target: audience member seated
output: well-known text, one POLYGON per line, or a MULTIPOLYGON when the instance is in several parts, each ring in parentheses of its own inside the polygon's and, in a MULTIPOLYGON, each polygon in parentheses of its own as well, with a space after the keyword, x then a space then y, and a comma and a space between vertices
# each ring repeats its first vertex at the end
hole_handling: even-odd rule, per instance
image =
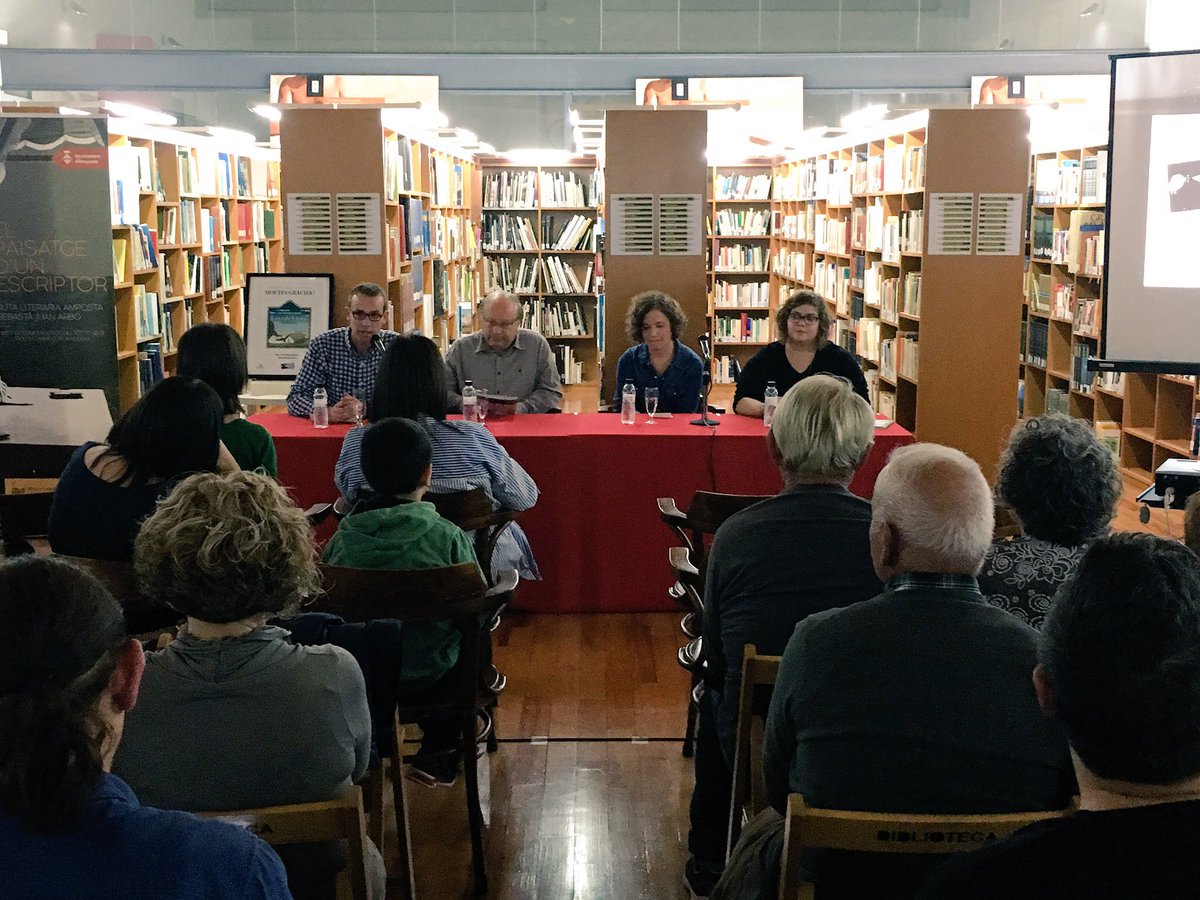
POLYGON ((217 392, 223 403, 224 417, 220 432, 222 442, 243 470, 262 470, 272 477, 277 477, 276 451, 272 437, 266 429, 245 419, 245 410, 239 398, 247 383, 248 375, 245 343, 239 334, 226 324, 212 322, 195 325, 184 333, 178 343, 178 374, 193 377, 205 382, 217 392))
POLYGON ((114 423, 104 443, 87 442, 74 453, 64 470, 55 489, 47 530, 52 551, 63 555, 126 561, 131 557, 133 542, 143 519, 152 512, 159 498, 168 494, 180 477, 196 472, 238 469, 236 463, 220 442, 219 434, 223 415, 220 397, 207 385, 193 378, 171 377, 158 384, 114 423))
MULTIPOLYGON (((200 474, 187 477, 144 524, 135 544, 134 571, 144 592, 188 616, 179 636, 163 650, 148 655, 138 711, 129 718, 114 770, 149 802, 165 807, 195 811, 223 810, 334 799, 366 774, 370 755, 371 725, 362 670, 349 652, 334 646, 297 646, 284 629, 266 624, 267 618, 294 611, 321 586, 307 519, 275 482, 265 475, 239 471, 223 475, 200 474)), ((294 888, 308 879, 297 874, 298 861, 316 863, 306 851, 282 848, 294 888)), ((378 892, 382 898, 382 862, 376 853, 378 892)))
POLYGON ((860 367, 852 354, 828 339, 831 322, 825 300, 812 291, 803 290, 792 293, 775 314, 778 339, 762 349, 747 361, 738 379, 734 400, 734 411, 741 415, 762 418, 764 409, 764 395, 769 382, 774 382, 781 396, 800 380, 822 373, 840 376, 849 380, 855 390, 864 400, 868 399, 867 385, 860 367))
MULTIPOLYGON (((539 492, 531 477, 513 460, 483 424, 447 419, 446 369, 436 345, 427 338, 416 334, 397 337, 385 353, 379 369, 375 393, 367 413, 372 422, 395 416, 415 421, 425 430, 434 451, 429 491, 447 493, 483 488, 496 506, 520 511, 534 506, 539 492)), ((363 490, 371 491, 362 469, 360 449, 365 427, 353 427, 346 435, 335 468, 335 485, 350 504, 358 501, 363 490)), ((497 541, 492 562, 493 571, 515 568, 524 579, 541 579, 525 533, 513 522, 497 541)))
POLYGON ((1052 414, 1031 419, 1014 429, 1001 462, 996 488, 997 499, 1012 508, 1023 529, 1023 536, 995 542, 989 547, 979 579, 980 588, 987 600, 1036 628, 1040 628, 1058 588, 1073 571, 1089 542, 1108 531, 1123 486, 1112 452, 1099 441, 1087 423, 1064 415, 1052 414))
MULTIPOLYGON (((875 484, 870 535, 872 559, 885 588, 879 596, 847 608, 813 614, 798 625, 785 650, 768 718, 764 744, 764 775, 770 814, 781 822, 789 792, 799 792, 812 807, 886 812, 945 813, 1031 811, 1066 807, 1074 787, 1062 728, 1040 712, 1030 676, 1036 661, 1036 631, 985 602, 975 579, 992 535, 992 495, 978 465, 959 451, 930 443, 896 449, 875 484)), ((822 898, 906 898, 915 895, 940 857, 836 858, 831 855, 804 861, 822 898)), ((712 896, 746 896, 717 890, 712 896)), ((740 868, 732 860, 725 877, 740 868)))
MULTIPOLYGON (((109 770, 121 739, 124 718, 137 699, 144 662, 140 643, 127 639, 121 607, 96 579, 58 559, 25 557, 0 566, 0 894, 6 897, 63 900, 151 897, 161 900, 290 900, 283 867, 271 848, 242 828, 142 806, 129 786, 109 770)), ((181 768, 176 777, 186 781, 193 773, 181 768)))
POLYGON ((1192 494, 1186 501, 1184 523, 1184 544, 1195 553, 1200 554, 1200 492, 1192 494))
POLYGON ((679 340, 687 325, 687 318, 680 304, 672 297, 660 291, 646 291, 632 298, 626 317, 626 332, 635 345, 622 353, 617 364, 613 407, 620 410, 623 387, 631 381, 636 389, 636 409, 646 413, 645 390, 654 387, 659 393, 657 411, 669 413, 692 413, 700 410, 703 366, 698 355, 679 340))
POLYGON ((523 306, 517 296, 504 290, 494 290, 480 301, 479 312, 483 327, 481 331, 462 336, 451 345, 446 357, 449 408, 460 412, 462 407, 462 391, 469 380, 478 391, 492 399, 493 414, 530 413, 545 413, 559 410, 562 400, 562 392, 557 364, 547 340, 537 331, 520 327, 523 306), (498 397, 512 398, 504 403, 497 402, 498 397))
POLYGON ((700 702, 699 731, 694 760, 696 781, 691 803, 690 860, 684 877, 695 896, 706 896, 723 868, 729 823, 733 747, 744 644, 755 644, 760 654, 781 655, 796 624, 810 614, 874 597, 882 586, 872 566, 869 544, 871 505, 847 490, 857 468, 867 456, 874 439, 873 412, 843 379, 819 375, 799 383, 784 395, 767 437, 767 447, 787 486, 779 495, 733 515, 717 530, 709 557, 705 594, 704 653, 706 660, 706 691, 700 702))
MULTIPOLYGON (((455 525, 441 517, 434 505, 421 499, 429 487, 432 469, 432 448, 424 429, 408 419, 386 418, 365 429, 361 442, 361 467, 374 496, 358 502, 326 546, 322 557, 331 565, 368 569, 402 570, 421 569, 477 562, 470 536, 455 525)), ((402 630, 401 690, 418 690, 430 686, 452 669, 458 659, 461 635, 451 622, 407 623, 402 630)), ((458 770, 457 745, 458 731, 452 719, 422 720, 422 751, 411 760, 415 776, 428 783, 453 784, 458 770)))
POLYGON ((1130 898, 1180 898, 1196 896, 1200 877, 1200 570, 1195 554, 1173 542, 1143 534, 1119 534, 1098 539, 1087 551, 1072 578, 1063 586, 1045 623, 1034 681, 1042 708, 1065 724, 1079 786, 1080 811, 1071 817, 1035 824, 1006 839, 946 863, 922 892, 924 900, 982 900, 1019 897, 1025 900, 1126 900, 1130 898))

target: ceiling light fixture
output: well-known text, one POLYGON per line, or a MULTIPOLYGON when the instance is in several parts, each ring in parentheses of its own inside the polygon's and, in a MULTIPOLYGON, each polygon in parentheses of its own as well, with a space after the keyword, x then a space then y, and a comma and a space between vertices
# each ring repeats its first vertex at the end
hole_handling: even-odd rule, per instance
POLYGON ((175 126, 178 121, 174 116, 159 111, 121 102, 104 100, 103 107, 111 114, 118 117, 132 119, 146 124, 166 126, 175 126))
POLYGON ((257 104, 248 108, 254 113, 272 122, 280 122, 282 115, 281 110, 274 106, 267 104, 257 104))
POLYGON ((90 12, 78 3, 73 1, 68 3, 68 8, 77 15, 84 16, 88 16, 90 12))
POLYGON ((1094 2, 1079 12, 1079 17, 1089 17, 1095 14, 1104 12, 1104 4, 1101 2, 1094 2))

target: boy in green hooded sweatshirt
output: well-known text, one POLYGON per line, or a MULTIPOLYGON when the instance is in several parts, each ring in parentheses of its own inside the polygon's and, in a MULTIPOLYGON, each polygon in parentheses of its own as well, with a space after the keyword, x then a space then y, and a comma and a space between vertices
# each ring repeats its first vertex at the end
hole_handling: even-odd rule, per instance
MULTIPOLYGON (((470 535, 440 516, 434 505, 421 499, 429 487, 432 468, 432 447, 424 430, 414 422, 399 418, 386 418, 366 429, 361 444, 362 473, 376 496, 357 502, 326 546, 322 557, 327 564, 357 568, 402 571, 477 562, 470 535)), ((418 690, 431 686, 457 663, 462 635, 451 622, 408 623, 403 629, 402 689, 418 690)), ((421 722, 425 734, 421 752, 413 761, 415 776, 430 784, 453 784, 459 762, 452 751, 458 736, 447 722, 421 722)))

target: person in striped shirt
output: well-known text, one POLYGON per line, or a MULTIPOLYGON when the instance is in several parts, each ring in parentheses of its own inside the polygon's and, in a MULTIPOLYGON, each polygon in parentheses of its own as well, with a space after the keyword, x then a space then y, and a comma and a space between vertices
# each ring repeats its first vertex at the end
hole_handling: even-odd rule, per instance
MULTIPOLYGON (((366 411, 371 422, 395 416, 415 421, 425 429, 433 448, 431 492, 448 493, 482 488, 497 507, 522 511, 535 505, 540 493, 532 478, 507 452, 483 424, 447 419, 446 369, 436 344, 422 335, 396 336, 384 354, 379 368, 375 392, 366 411)), ((335 469, 335 483, 341 495, 352 504, 371 491, 361 467, 361 443, 365 428, 360 426, 347 432, 335 469)), ((540 573, 527 539, 517 523, 512 523, 499 538, 492 560, 493 571, 515 568, 524 579, 540 580, 540 573)))

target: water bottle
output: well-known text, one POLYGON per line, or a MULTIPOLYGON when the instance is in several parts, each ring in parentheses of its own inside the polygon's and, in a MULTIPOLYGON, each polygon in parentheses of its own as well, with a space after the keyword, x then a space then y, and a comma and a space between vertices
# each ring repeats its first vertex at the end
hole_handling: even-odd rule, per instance
POLYGON ((474 422, 479 422, 478 393, 472 382, 473 381, 467 380, 464 385, 462 393, 462 405, 463 417, 465 421, 474 422))
POLYGON ((314 427, 320 429, 327 428, 329 424, 328 398, 326 389, 322 387, 316 387, 313 392, 311 416, 314 427))
POLYGON ((764 396, 764 411, 763 418, 765 427, 770 427, 772 423, 779 401, 779 394, 775 382, 768 381, 764 396))
POLYGON ((630 425, 634 424, 636 419, 636 387, 632 381, 627 381, 622 389, 621 420, 623 424, 630 425))

